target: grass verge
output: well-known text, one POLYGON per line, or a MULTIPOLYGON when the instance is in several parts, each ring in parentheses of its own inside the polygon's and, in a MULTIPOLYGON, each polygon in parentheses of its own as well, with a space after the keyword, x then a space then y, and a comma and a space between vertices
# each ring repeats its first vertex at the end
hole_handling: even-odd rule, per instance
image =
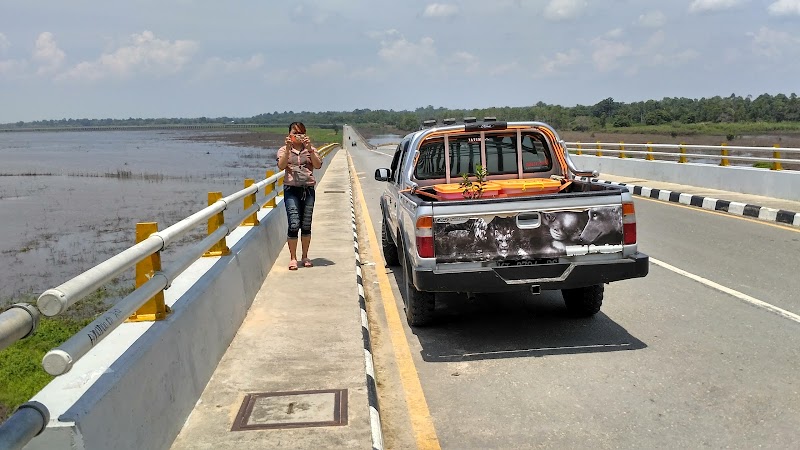
MULTIPOLYGON (((42 358, 50 350, 58 346, 80 330, 108 308, 108 301, 113 298, 123 296, 131 292, 133 288, 102 288, 73 306, 66 315, 52 318, 42 316, 36 333, 0 352, 0 422, 4 421, 18 406, 26 402, 49 383, 54 377, 45 372, 41 365, 42 358)), ((22 299, 16 299, 8 303, 32 302, 32 298, 27 297, 22 299)))

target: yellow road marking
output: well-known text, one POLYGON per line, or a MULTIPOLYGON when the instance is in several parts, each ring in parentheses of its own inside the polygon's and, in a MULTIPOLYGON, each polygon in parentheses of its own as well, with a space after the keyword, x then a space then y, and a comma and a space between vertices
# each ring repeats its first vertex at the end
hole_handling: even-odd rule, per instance
MULTIPOLYGON (((384 310, 390 333, 391 342, 398 367, 415 439, 418 449, 441 449, 418 375, 396 306, 396 301, 387 274, 377 266, 382 259, 377 243, 377 239, 362 191, 359 179, 353 176, 355 189, 363 215, 363 219, 370 243, 372 258, 376 263, 376 271, 384 310)), ((352 173, 356 173, 354 164, 348 150, 348 160, 352 173)))
POLYGON ((687 205, 680 203, 672 202, 646 197, 638 196, 634 196, 634 199, 638 199, 647 200, 653 202, 657 202, 661 204, 667 204, 671 206, 680 207, 693 210, 700 211, 725 217, 747 221, 759 224, 778 228, 786 230, 800 233, 800 229, 793 226, 779 224, 744 216, 713 210, 711 210, 695 206, 687 205))

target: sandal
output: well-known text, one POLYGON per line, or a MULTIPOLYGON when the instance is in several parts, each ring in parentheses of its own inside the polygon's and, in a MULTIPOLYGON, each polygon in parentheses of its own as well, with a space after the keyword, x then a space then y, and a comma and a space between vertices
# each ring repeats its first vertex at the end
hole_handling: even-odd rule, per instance
POLYGON ((291 259, 289 265, 289 270, 297 270, 298 268, 297 260, 291 259))
POLYGON ((304 258, 302 261, 304 267, 309 268, 309 267, 313 267, 313 264, 309 258, 304 258))

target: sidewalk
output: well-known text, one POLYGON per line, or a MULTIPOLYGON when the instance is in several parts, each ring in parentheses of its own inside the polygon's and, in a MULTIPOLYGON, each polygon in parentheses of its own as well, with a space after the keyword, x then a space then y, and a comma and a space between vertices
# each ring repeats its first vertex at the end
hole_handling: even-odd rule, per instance
POLYGON ((288 271, 289 251, 285 248, 268 275, 246 318, 172 447, 178 449, 310 448, 372 448, 370 416, 365 371, 365 354, 357 284, 349 187, 350 181, 345 151, 339 151, 331 160, 323 178, 317 187, 312 242, 310 254, 315 267, 288 271))
POLYGON ((626 185, 633 194, 653 198, 697 206, 702 208, 730 213, 788 225, 800 226, 800 202, 760 196, 672 183, 654 181, 638 178, 601 174, 600 181, 626 185))

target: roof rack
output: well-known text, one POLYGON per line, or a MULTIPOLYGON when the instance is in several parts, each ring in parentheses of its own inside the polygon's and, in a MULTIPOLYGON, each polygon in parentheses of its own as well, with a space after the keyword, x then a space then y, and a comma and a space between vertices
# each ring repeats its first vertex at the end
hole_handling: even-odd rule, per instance
POLYGON ((447 119, 443 119, 442 123, 445 125, 452 125, 456 123, 456 119, 454 118, 445 118, 447 119))
POLYGON ((477 119, 476 117, 464 117, 463 121, 464 121, 465 125, 467 123, 474 123, 478 120, 477 119))
POLYGON ((486 116, 488 117, 484 117, 484 122, 496 122, 497 120, 497 118, 493 116, 486 116))
POLYGON ((436 125, 437 123, 438 122, 434 119, 429 119, 422 122, 423 127, 432 127, 436 125))

